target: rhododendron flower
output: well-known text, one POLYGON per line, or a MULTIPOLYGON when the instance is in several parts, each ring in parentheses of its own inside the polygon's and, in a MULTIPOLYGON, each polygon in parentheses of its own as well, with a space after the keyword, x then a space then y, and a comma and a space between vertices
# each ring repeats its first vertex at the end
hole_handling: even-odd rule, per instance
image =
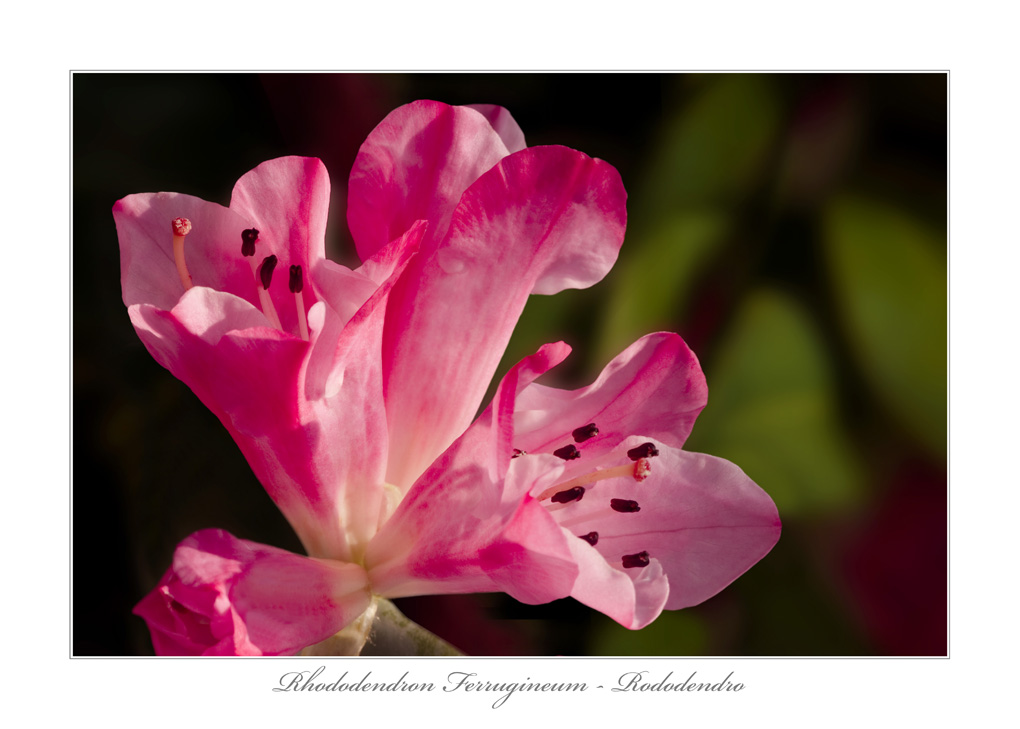
POLYGON ((196 654, 292 654, 360 621, 370 623, 377 598, 500 590, 531 604, 572 596, 631 628, 642 628, 662 611, 700 603, 730 583, 770 550, 781 528, 772 500, 734 465, 680 449, 708 395, 696 357, 676 334, 650 334, 620 354, 591 386, 570 392, 533 382, 568 356, 567 344, 551 343, 509 370, 483 414, 476 413, 528 296, 591 286, 611 269, 624 238, 626 194, 612 166, 565 147, 525 147, 524 135, 505 109, 491 106, 458 107, 422 100, 393 111, 361 147, 350 178, 348 222, 363 264, 354 271, 324 259, 324 237, 329 191, 327 172, 317 159, 290 157, 265 162, 238 180, 227 208, 176 192, 130 195, 113 207, 121 248, 123 297, 136 331, 155 358, 192 389, 226 426, 266 490, 293 526, 309 556, 297 555, 210 529, 183 540, 163 581, 135 609, 149 624, 157 652, 196 654))

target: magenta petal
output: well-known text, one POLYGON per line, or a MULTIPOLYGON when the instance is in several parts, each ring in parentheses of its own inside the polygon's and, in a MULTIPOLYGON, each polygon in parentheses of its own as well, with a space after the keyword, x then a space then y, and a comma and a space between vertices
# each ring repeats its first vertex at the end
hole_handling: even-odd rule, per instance
POLYGON ((383 355, 392 448, 405 456, 402 464, 391 463, 390 482, 401 486, 411 482, 465 429, 475 414, 530 292, 550 293, 566 286, 590 286, 609 270, 622 243, 625 220, 625 195, 617 171, 607 164, 563 147, 532 147, 506 157, 465 192, 451 222, 449 237, 432 256, 421 254, 409 263, 407 276, 398 283, 391 297, 383 355))
POLYGON ((430 239, 436 243, 443 239, 455 206, 463 193, 479 176, 508 154, 505 144, 486 117, 473 109, 424 100, 402 106, 390 113, 370 134, 360 149, 351 172, 348 193, 348 223, 360 257, 364 262, 419 220, 428 220, 430 239))
POLYGON ((289 655, 336 633, 366 610, 372 600, 364 570, 358 565, 302 557, 286 551, 237 538, 222 530, 203 530, 180 542, 172 565, 157 587, 138 604, 133 612, 147 621, 157 653, 164 655, 289 655))
POLYGON ((565 537, 547 511, 526 493, 542 475, 553 480, 561 470, 555 459, 524 461, 510 458, 511 420, 505 415, 518 391, 564 358, 569 350, 563 343, 546 346, 514 367, 501 382, 492 404, 416 483, 369 546, 366 560, 374 590, 388 597, 424 594, 473 592, 503 590, 525 602, 544 602, 566 596, 577 573, 565 537))
POLYGON ((567 596, 578 575, 578 569, 569 553, 569 545, 547 510, 531 497, 525 497, 517 511, 496 540, 479 550, 478 555, 480 567, 499 589, 520 601, 529 604, 540 604, 567 596))
POLYGON ((156 360, 189 386, 229 430, 259 478, 309 549, 333 545, 326 553, 335 553, 344 542, 329 495, 314 488, 324 479, 307 480, 293 471, 313 468, 307 454, 318 438, 313 422, 307 431, 301 428, 301 415, 295 394, 308 344, 266 326, 260 311, 231 295, 196 286, 187 293, 171 312, 142 304, 128 308, 136 332, 156 360), (292 453, 291 474, 280 462, 292 453))

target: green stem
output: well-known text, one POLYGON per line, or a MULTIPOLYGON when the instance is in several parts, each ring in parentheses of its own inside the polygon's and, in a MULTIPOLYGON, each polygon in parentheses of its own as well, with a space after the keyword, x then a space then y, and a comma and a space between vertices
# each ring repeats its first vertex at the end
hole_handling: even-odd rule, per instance
POLYGON ((301 651, 301 656, 451 656, 463 654, 447 642, 408 619, 388 600, 377 597, 358 619, 333 636, 317 644, 308 647, 301 651))

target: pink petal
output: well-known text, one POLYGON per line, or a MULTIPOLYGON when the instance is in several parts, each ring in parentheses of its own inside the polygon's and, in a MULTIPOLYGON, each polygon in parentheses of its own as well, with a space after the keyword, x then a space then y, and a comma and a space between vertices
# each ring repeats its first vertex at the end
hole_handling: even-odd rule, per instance
MULTIPOLYGON (((284 280, 273 284, 269 290, 285 330, 297 333, 294 298, 286 282, 290 265, 301 265, 306 278, 324 257, 324 241, 330 194, 330 181, 326 170, 320 159, 292 156, 268 160, 242 176, 234 186, 229 207, 247 222, 246 228, 256 228, 259 232, 255 258, 259 262, 271 254, 279 256, 275 276, 284 280)), ((310 307, 317 299, 312 290, 305 289, 306 307, 310 307)))
POLYGON ((188 386, 227 427, 265 488, 290 521, 310 553, 342 556, 347 545, 339 528, 335 498, 322 484, 333 484, 332 473, 312 472, 311 453, 324 449, 318 423, 304 425, 296 392, 309 344, 266 326, 260 311, 231 295, 196 286, 181 298, 180 303, 169 312, 147 305, 133 305, 128 311, 137 332, 154 358, 188 386), (264 326, 251 327, 252 320, 262 322, 264 326))
POLYGON ((617 171, 605 163, 562 147, 528 148, 507 157, 472 185, 462 198, 453 217, 448 238, 432 256, 421 254, 409 263, 408 275, 398 283, 391 295, 383 357, 392 449, 405 457, 402 463, 392 461, 388 481, 405 488, 462 432, 474 415, 530 292, 551 293, 568 286, 591 286, 611 268, 622 242, 625 223, 625 195, 617 171))
POLYGON ((779 538, 780 522, 773 501, 736 466, 719 458, 686 452, 642 436, 628 439, 588 467, 602 469, 631 462, 625 451, 651 440, 660 453, 649 459, 651 474, 641 482, 629 477, 610 478, 590 485, 582 498, 551 511, 559 524, 576 537, 596 531, 599 539, 593 548, 579 538, 573 550, 587 552, 574 597, 605 612, 628 627, 639 627, 654 618, 664 603, 668 610, 699 604, 723 589, 769 552, 779 538), (643 585, 648 594, 642 594, 638 583, 655 581, 657 574, 651 571, 657 561, 668 580, 668 601, 660 586, 643 585), (647 552, 651 564, 643 568, 624 568, 623 557, 647 552), (637 502, 639 511, 623 512, 611 508, 612 499, 637 502), (634 595, 630 595, 618 576, 623 575, 634 582, 634 595), (598 554, 610 570, 600 565, 593 555, 598 554))
POLYGON ((192 535, 178 545, 172 565, 157 587, 138 604, 133 612, 147 621, 157 653, 164 655, 289 655, 329 637, 359 616, 372 602, 365 571, 358 565, 307 558, 286 551, 237 538, 222 530, 203 530, 192 535))
POLYGON ((426 221, 418 221, 399 237, 377 251, 374 256, 354 271, 326 259, 322 260, 313 271, 313 278, 320 295, 340 316, 340 324, 345 324, 379 287, 383 284, 417 252, 427 228, 426 221))
MULTIPOLYGON (((376 275, 388 267, 393 280, 380 286, 361 273, 329 268, 322 256, 322 234, 328 185, 324 170, 316 160, 289 158, 265 163, 238 182, 233 204, 251 218, 243 219, 231 210, 192 198, 167 194, 128 197, 114 207, 122 242, 125 300, 142 297, 128 308, 139 335, 156 360, 185 382, 228 428, 263 485, 287 517, 311 555, 352 560, 370 539, 382 514, 387 457, 387 433, 380 364, 387 295, 421 240, 424 224, 415 225, 380 253, 385 262, 374 261, 376 275), (230 259, 240 262, 241 231, 252 225, 261 226, 259 247, 274 246, 273 239, 283 239, 288 251, 274 248, 281 261, 300 260, 302 265, 318 258, 304 291, 311 337, 309 343, 272 327, 259 308, 250 266, 239 262, 243 275, 209 282, 214 286, 238 286, 252 295, 246 297, 202 285, 202 273, 218 241, 230 237, 230 259), (196 285, 185 294, 172 259, 169 219, 182 214, 194 220, 185 246, 196 285), (321 289, 325 301, 317 302, 313 289, 321 289), (167 309, 146 300, 149 295, 167 309)), ((286 308, 295 322, 294 296, 283 282, 271 286, 281 316, 286 308)))
POLYGON ((579 569, 579 574, 570 595, 580 602, 606 615, 629 629, 640 629, 651 623, 660 614, 666 603, 671 587, 659 561, 655 559, 646 567, 630 574, 624 572, 608 563, 597 550, 581 539, 568 541, 579 569))
POLYGON ((531 453, 547 453, 573 442, 572 431, 594 422, 599 433, 576 445, 583 455, 578 464, 583 467, 584 454, 610 449, 632 434, 639 433, 677 447, 685 442, 697 417, 707 402, 707 386, 697 358, 677 334, 660 333, 646 336, 634 343, 607 365, 594 383, 581 389, 570 391, 534 384, 523 390, 517 401, 515 417, 515 447, 531 453))
POLYGON ((178 274, 173 253, 171 221, 179 216, 191 220, 192 230, 185 240, 185 258, 195 287, 203 286, 230 293, 257 306, 258 298, 250 265, 241 254, 241 232, 250 226, 244 218, 224 207, 187 195, 163 192, 130 195, 114 204, 113 213, 120 242, 122 291, 125 305, 146 304, 165 310, 172 309, 185 291, 178 274))
POLYGON ((433 101, 417 101, 394 110, 372 131, 360 149, 351 172, 348 193, 348 223, 362 261, 367 260, 390 241, 400 236, 417 220, 428 220, 430 239, 436 244, 444 238, 453 210, 464 191, 482 174, 510 152, 484 115, 466 107, 456 107, 433 101))
POLYGON ((199 286, 191 289, 171 312, 139 304, 128 309, 136 329, 155 359, 186 383, 226 426, 267 491, 288 518, 310 555, 352 560, 351 544, 366 543, 375 530, 382 504, 387 452, 387 433, 378 358, 389 286, 381 287, 342 330, 322 301, 310 310, 311 342, 305 342, 266 326, 260 311, 235 297, 199 286))
POLYGON ((548 345, 513 368, 501 383, 492 404, 417 482, 369 546, 366 558, 374 591, 390 597, 427 594, 473 592, 502 590, 525 602, 544 602, 567 595, 577 573, 564 536, 547 511, 526 493, 543 474, 554 477, 560 472, 557 463, 511 460, 506 444, 513 437, 502 429, 512 421, 498 414, 510 406, 517 392, 568 354, 567 346, 548 345))
POLYGON ((527 147, 524 134, 508 110, 500 106, 489 104, 469 104, 468 108, 474 109, 483 115, 500 137, 511 154, 527 147))

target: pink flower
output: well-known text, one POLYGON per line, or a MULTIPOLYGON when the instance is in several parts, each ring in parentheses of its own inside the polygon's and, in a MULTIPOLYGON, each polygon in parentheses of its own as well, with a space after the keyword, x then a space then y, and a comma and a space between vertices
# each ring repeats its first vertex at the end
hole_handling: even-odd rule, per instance
POLYGON ((624 236, 626 196, 617 172, 608 164, 563 147, 526 147, 522 131, 502 107, 456 107, 422 100, 395 110, 373 131, 361 149, 350 178, 348 221, 364 265, 353 271, 324 259, 324 235, 330 182, 319 160, 293 157, 267 161, 238 180, 227 208, 186 195, 167 193, 129 195, 113 207, 121 246, 123 295, 133 324, 152 356, 190 387, 227 427, 266 489, 295 529, 310 557, 300 557, 208 529, 181 542, 169 573, 138 606, 160 652, 289 654, 333 635, 367 610, 375 597, 501 590, 528 604, 572 596, 632 628, 643 627, 665 609, 694 605, 716 593, 767 553, 779 537, 779 522, 773 502, 732 463, 680 450, 708 393, 694 353, 674 334, 649 335, 624 351, 590 387, 568 393, 532 383, 570 353, 565 343, 547 345, 505 375, 488 410, 471 422, 529 294, 592 286, 612 268, 624 236))

